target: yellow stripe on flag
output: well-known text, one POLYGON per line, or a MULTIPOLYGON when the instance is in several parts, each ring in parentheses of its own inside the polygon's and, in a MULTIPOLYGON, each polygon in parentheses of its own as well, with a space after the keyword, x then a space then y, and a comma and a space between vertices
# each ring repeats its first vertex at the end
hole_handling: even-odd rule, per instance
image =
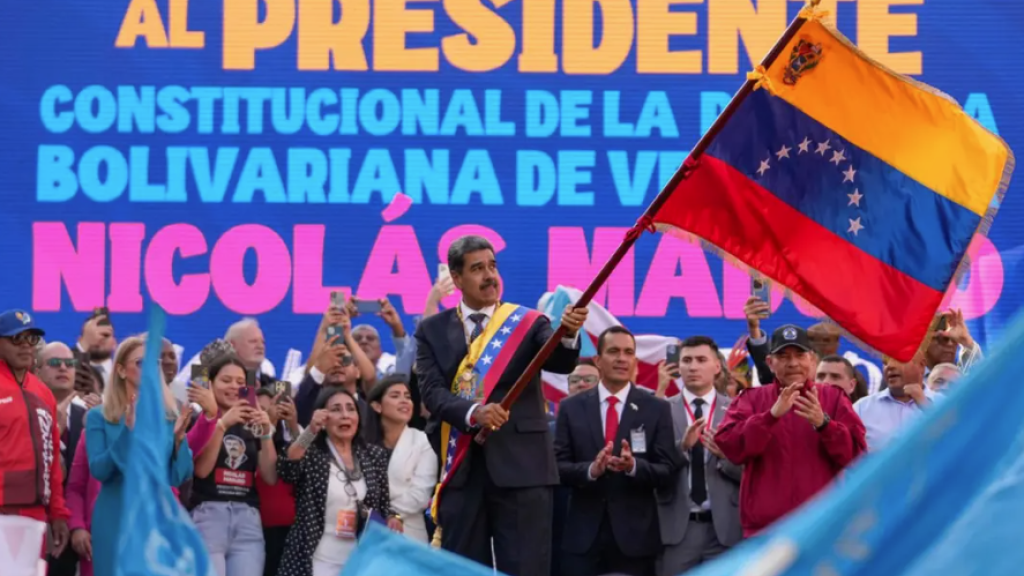
POLYGON ((890 71, 870 59, 837 31, 817 20, 806 22, 768 71, 774 93, 816 120, 928 188, 983 217, 1001 186, 1010 152, 1006 144, 965 113, 957 103, 933 89, 890 71), (784 75, 793 49, 802 39, 822 46, 822 55, 816 67, 803 73, 793 85, 784 84, 784 75))

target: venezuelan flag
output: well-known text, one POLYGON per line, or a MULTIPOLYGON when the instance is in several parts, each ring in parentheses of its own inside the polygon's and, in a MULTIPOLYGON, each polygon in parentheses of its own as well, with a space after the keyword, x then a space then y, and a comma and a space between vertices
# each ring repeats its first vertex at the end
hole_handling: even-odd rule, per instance
POLYGON ((732 259, 762 273, 811 303, 866 345, 898 359, 909 360, 918 349, 939 306, 965 260, 972 237, 986 232, 1015 165, 1009 146, 964 113, 954 100, 927 86, 892 72, 869 58, 832 27, 814 18, 805 23, 768 68, 760 70, 757 87, 739 104, 688 177, 682 180, 652 218, 661 230, 678 229, 699 237, 732 259))

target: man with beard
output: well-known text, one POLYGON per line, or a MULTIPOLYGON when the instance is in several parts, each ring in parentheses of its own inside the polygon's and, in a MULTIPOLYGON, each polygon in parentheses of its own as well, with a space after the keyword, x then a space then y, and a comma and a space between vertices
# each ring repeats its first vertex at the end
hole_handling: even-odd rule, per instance
POLYGON ((224 338, 232 345, 236 355, 245 366, 247 370, 256 371, 257 388, 271 385, 274 381, 273 366, 266 359, 266 351, 264 334, 256 318, 244 318, 229 327, 224 338))
POLYGON ((88 363, 99 371, 102 383, 109 379, 112 369, 112 357, 117 345, 111 321, 102 309, 97 309, 86 321, 83 325, 81 333, 77 343, 77 349, 80 361, 88 363))
POLYGON ((924 354, 918 353, 909 363, 903 363, 887 357, 884 361, 884 377, 887 385, 887 389, 859 400, 853 407, 865 426, 867 444, 870 451, 877 450, 887 444, 907 423, 920 416, 923 410, 927 409, 937 397, 936 393, 924 386, 924 354))
MULTIPOLYGON (((500 302, 501 280, 493 246, 481 236, 465 236, 451 243, 447 257, 452 279, 463 295, 460 304, 421 321, 415 335, 417 345, 416 370, 423 400, 432 417, 427 432, 434 437, 442 460, 442 477, 432 510, 439 526, 442 548, 514 576, 545 576, 550 572, 552 505, 552 490, 559 482, 539 371, 509 412, 499 403, 554 331, 544 315, 524 307, 500 302), (491 433, 482 446, 471 438, 484 428, 491 433)), ((566 334, 542 368, 553 373, 569 374, 575 367, 579 352, 577 333, 587 317, 587 308, 575 309, 569 306, 561 318, 566 334)))
POLYGON ((830 484, 839 473, 866 450, 864 427, 844 392, 836 386, 814 384, 813 377, 816 357, 805 330, 795 325, 783 325, 771 335, 768 365, 777 378, 772 384, 746 390, 734 399, 714 439, 722 453, 731 462, 745 466, 740 489, 740 517, 745 537, 753 536, 805 502, 830 484))

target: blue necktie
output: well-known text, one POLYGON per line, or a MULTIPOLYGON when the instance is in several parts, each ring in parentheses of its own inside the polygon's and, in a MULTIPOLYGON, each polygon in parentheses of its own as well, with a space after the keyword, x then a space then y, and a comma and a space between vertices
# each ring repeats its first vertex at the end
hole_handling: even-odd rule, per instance
POLYGON ((483 313, 474 313, 469 316, 469 318, 475 325, 470 336, 470 345, 482 334, 483 328, 483 322, 487 319, 487 315, 483 313))

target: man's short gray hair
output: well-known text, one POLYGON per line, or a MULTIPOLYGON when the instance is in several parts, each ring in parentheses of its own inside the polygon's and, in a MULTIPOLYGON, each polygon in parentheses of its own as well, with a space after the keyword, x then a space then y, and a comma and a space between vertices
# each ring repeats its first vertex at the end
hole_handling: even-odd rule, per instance
POLYGON ((358 332, 370 332, 379 339, 380 338, 379 331, 373 326, 369 324, 362 324, 355 326, 352 330, 353 335, 358 332))
POLYGON ((242 333, 246 330, 253 327, 259 328, 259 324, 257 319, 252 317, 246 317, 231 325, 226 331, 224 339, 228 341, 231 341, 239 339, 242 333))
POLYGON ((954 372, 958 375, 962 374, 961 369, 957 365, 950 363, 940 363, 933 367, 930 371, 928 375, 926 384, 931 385, 941 372, 946 370, 954 372))

